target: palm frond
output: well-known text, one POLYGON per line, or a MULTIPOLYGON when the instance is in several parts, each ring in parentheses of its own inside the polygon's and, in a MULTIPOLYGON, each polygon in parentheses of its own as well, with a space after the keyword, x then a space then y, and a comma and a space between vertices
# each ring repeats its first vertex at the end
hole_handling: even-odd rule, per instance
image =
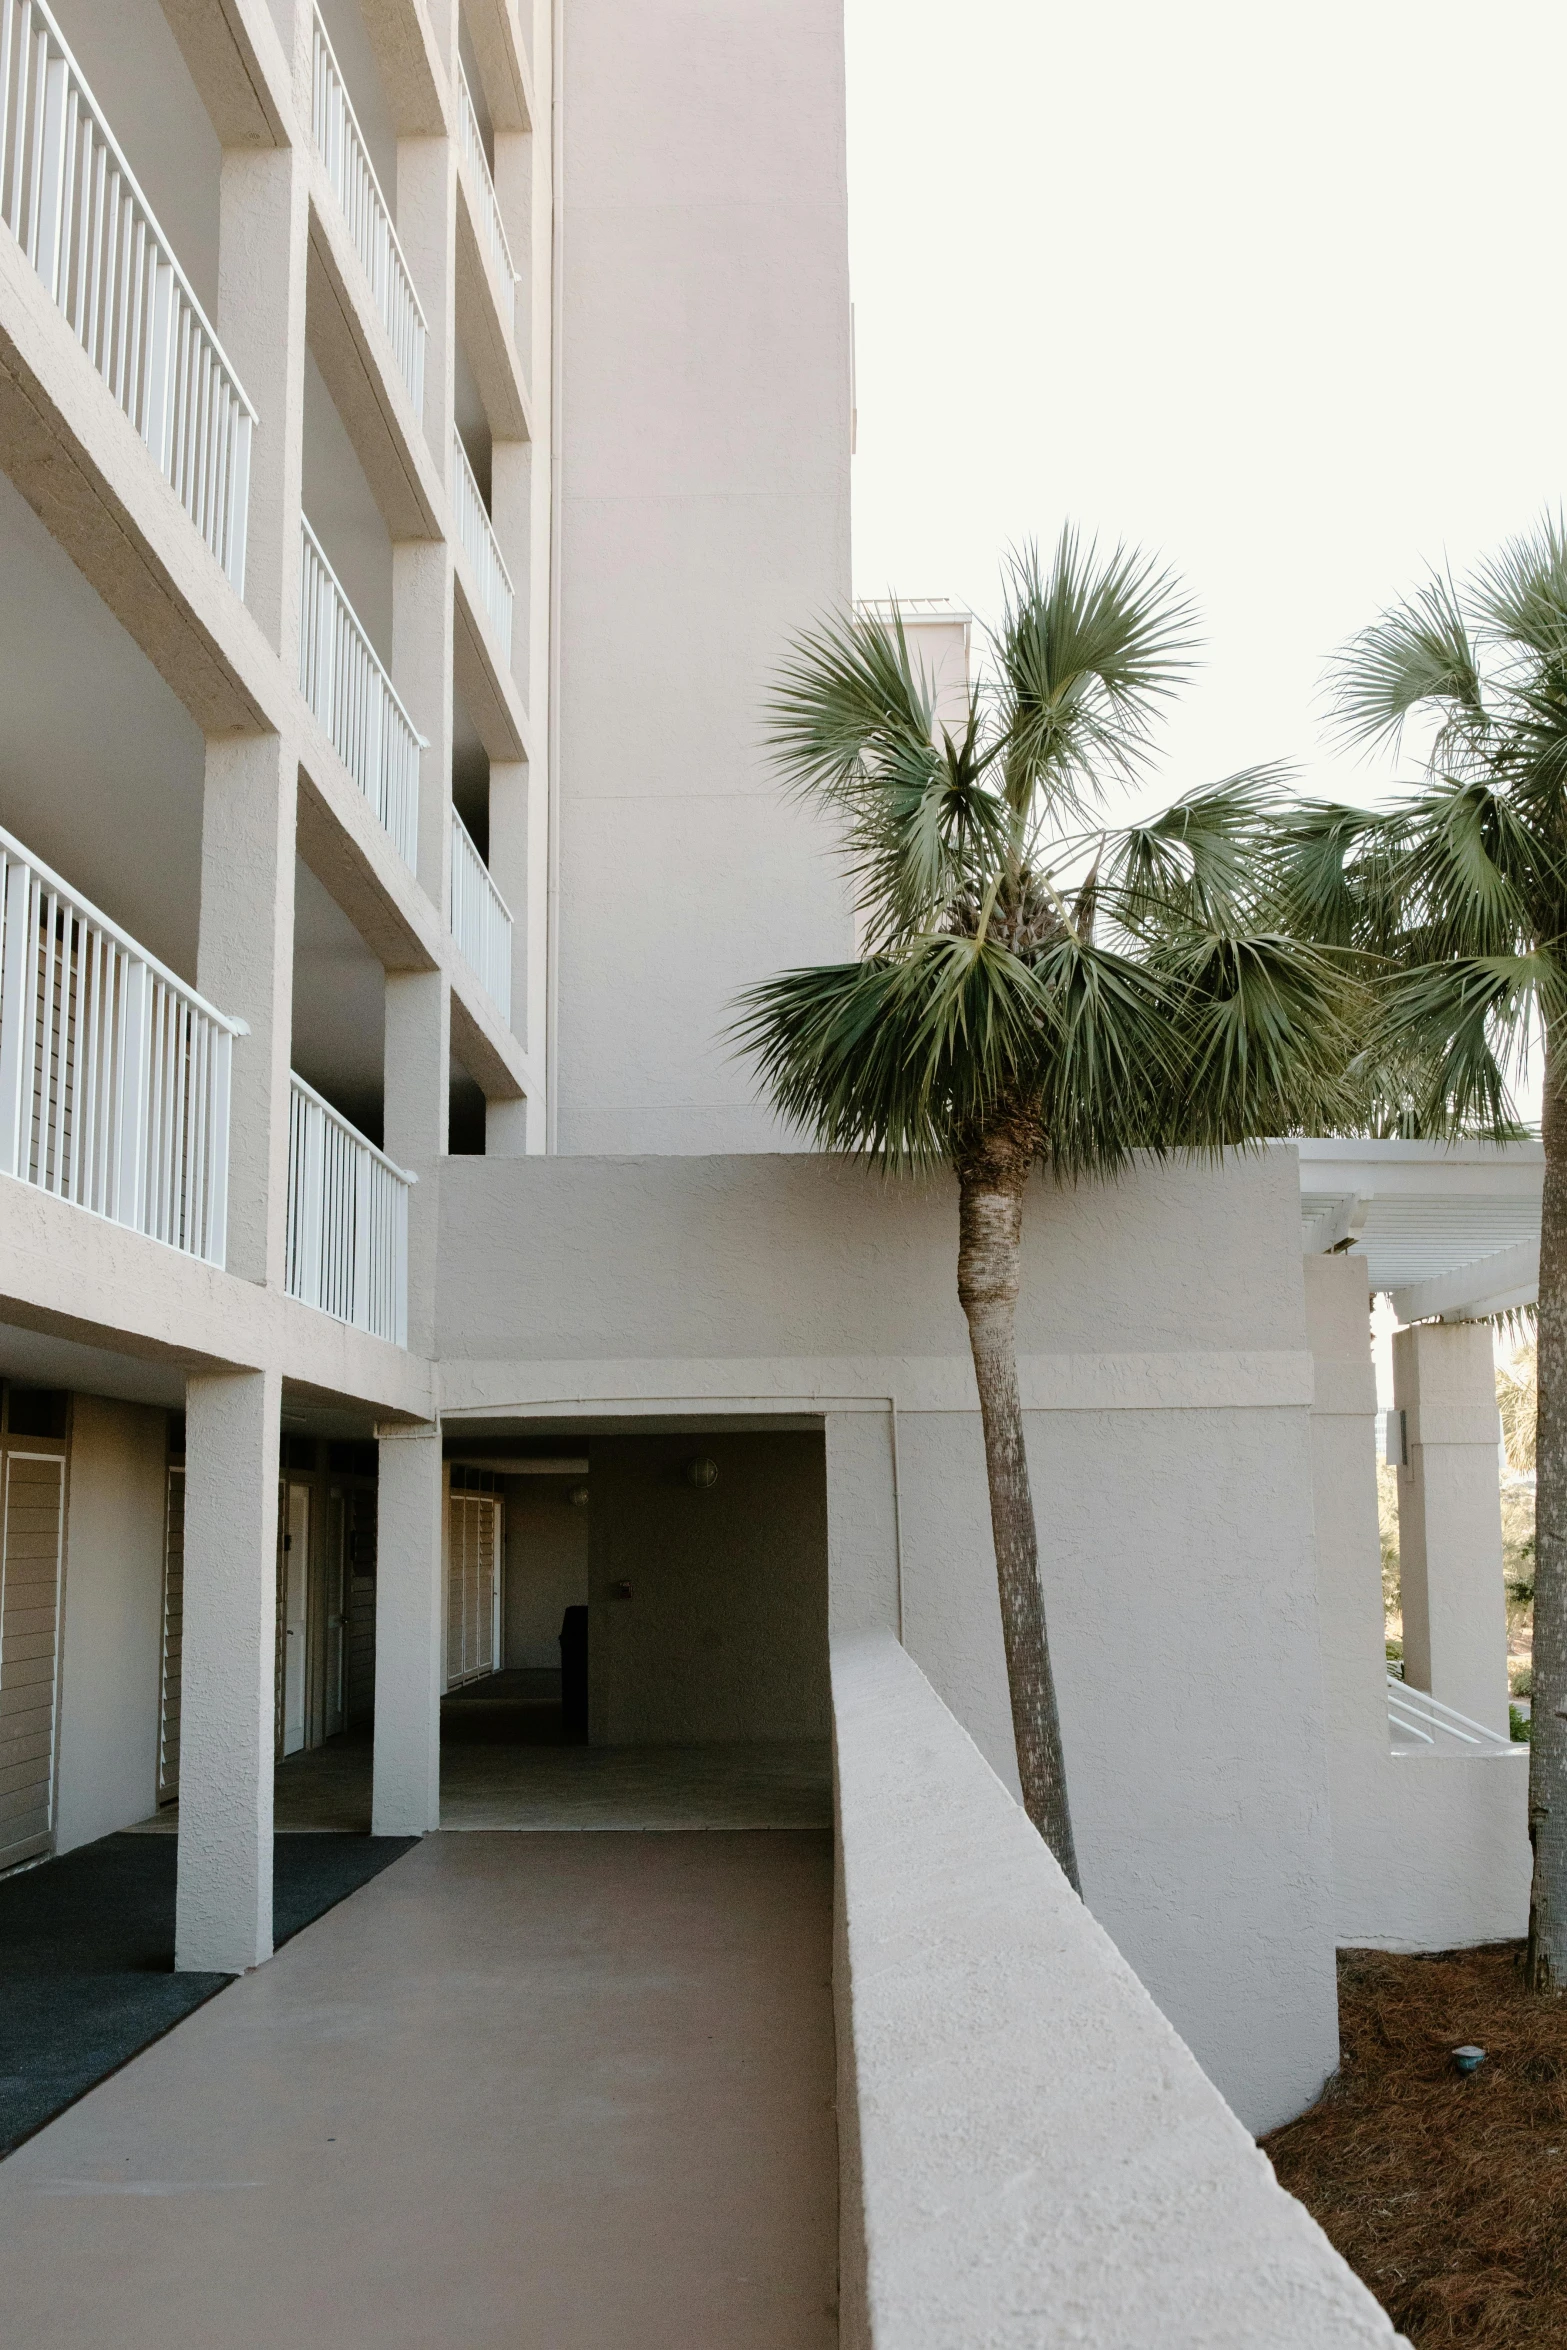
POLYGON ((1189 923, 1233 919, 1243 905, 1254 904, 1267 887, 1267 859, 1277 828, 1289 769, 1272 763, 1246 770, 1187 794, 1154 817, 1105 833, 1101 853, 1103 902, 1123 929, 1134 935, 1189 923))
POLYGON ((891 624, 861 613, 831 622, 797 640, 769 704, 771 745, 788 789, 826 805, 842 822, 844 857, 869 946, 876 952, 931 924, 941 908, 997 854, 1006 830, 1006 813, 989 784, 977 697, 972 697, 962 737, 934 739, 934 692, 930 679, 911 654, 901 615, 895 607, 891 624))
POLYGON ((1341 1131, 1354 1115, 1355 1101, 1344 1075, 1370 1013, 1365 990, 1346 969, 1341 958, 1276 932, 1192 931, 1161 943, 1152 958, 1175 1000, 1173 1026, 1184 1047, 1184 1063, 1162 1109, 1164 1146, 1213 1152, 1268 1135, 1341 1131))
POLYGON ((1554 952, 1536 952, 1453 958, 1396 974, 1387 984, 1377 1024, 1377 1042, 1410 1068, 1412 1109, 1421 1134, 1448 1140, 1471 1135, 1501 1141, 1515 1138, 1521 1129, 1508 1081, 1520 1072, 1535 1018, 1560 1018, 1567 1007, 1567 975, 1554 952))
POLYGON ((1062 531, 1048 567, 1032 544, 1015 551, 1008 560, 1003 621, 993 640, 998 730, 1005 738, 1004 764, 1008 802, 1020 818, 1036 798, 1057 809, 1080 811, 1100 796, 1107 780, 1137 774, 1147 758, 1151 717, 1188 677, 1196 644, 1193 607, 1172 574, 1141 552, 1119 547, 1107 558, 1069 526, 1062 531))
POLYGON ((1337 733, 1349 744, 1376 749, 1396 749, 1409 714, 1430 704, 1439 716, 1436 759, 1450 759, 1455 743, 1483 737, 1487 721, 1483 680, 1476 649, 1456 591, 1448 578, 1434 574, 1425 586, 1353 637, 1329 665, 1328 688, 1337 733))

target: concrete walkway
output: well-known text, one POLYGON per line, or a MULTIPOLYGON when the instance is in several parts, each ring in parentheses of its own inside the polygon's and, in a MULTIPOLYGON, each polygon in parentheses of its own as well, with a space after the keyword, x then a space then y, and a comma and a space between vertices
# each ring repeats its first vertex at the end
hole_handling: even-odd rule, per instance
POLYGON ((431 1837, 0 2164, 0 2334, 19 2350, 274 2350, 292 2344, 378 2350, 824 2350, 836 2342, 837 2209, 830 1968, 831 1842, 822 1832, 464 1833, 431 1837))

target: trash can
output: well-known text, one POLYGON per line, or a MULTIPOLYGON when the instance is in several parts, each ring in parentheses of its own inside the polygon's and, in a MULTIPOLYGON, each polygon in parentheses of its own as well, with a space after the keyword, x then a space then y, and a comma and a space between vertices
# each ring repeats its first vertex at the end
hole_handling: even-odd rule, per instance
POLYGON ((574 1604, 564 1611, 559 1639, 564 1734, 568 1742, 586 1742, 588 1737, 588 1607, 574 1604))

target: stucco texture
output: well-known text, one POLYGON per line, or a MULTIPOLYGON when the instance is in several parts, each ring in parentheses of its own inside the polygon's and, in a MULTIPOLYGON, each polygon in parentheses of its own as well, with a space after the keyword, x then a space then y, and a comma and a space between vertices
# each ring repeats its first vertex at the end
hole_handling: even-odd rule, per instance
POLYGON ((826 1487, 819 1434, 717 1434, 702 1439, 606 1437, 593 1442, 590 1568, 590 1737, 594 1744, 687 1745, 737 1741, 826 1739, 828 1734, 826 1487), (693 1486, 686 1473, 695 1458, 717 1471, 712 1485, 693 1486))
MULTIPOLYGON (((1121 1183, 1062 1192, 1040 1179, 1027 1200, 1018 1347, 1047 1598, 1085 1885, 1095 1911, 1248 2125, 1263 2130, 1309 2104, 1337 2061, 1332 1869, 1312 1518, 1309 1355, 1305 1344, 1296 1159, 1281 1149, 1212 1165, 1139 1166, 1121 1183)), ((617 1432, 663 1414, 689 1429, 817 1418, 826 1433, 827 1609, 834 1630, 883 1626, 898 1633, 1003 1779, 1016 1786, 976 1393, 955 1289, 956 1197, 951 1178, 893 1183, 837 1158, 762 1156, 447 1162, 441 1172, 441 1390, 450 1425, 539 1421, 594 1445, 595 1521, 601 1508, 596 1421, 617 1432)))

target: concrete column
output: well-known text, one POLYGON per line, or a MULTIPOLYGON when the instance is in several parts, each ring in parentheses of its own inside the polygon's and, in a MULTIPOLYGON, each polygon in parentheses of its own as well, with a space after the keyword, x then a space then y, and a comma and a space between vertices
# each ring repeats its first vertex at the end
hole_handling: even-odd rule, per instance
POLYGON ((1499 1500, 1499 1435, 1491 1329, 1483 1323, 1436 1323, 1398 1331, 1393 1343, 1395 1408, 1402 1412, 1407 1463, 1398 1472, 1402 1604, 1406 1677, 1413 1685, 1503 1735, 1508 1723, 1505 1614, 1499 1500))
MULTIPOLYGON (((450 549, 445 540, 397 542, 393 549, 393 646, 391 668, 394 685, 428 746, 421 759, 417 873, 422 885, 445 921, 449 907, 454 572, 450 549)), ((455 393, 455 258, 456 148, 445 139, 407 138, 398 141, 399 233, 428 327, 422 420, 439 479, 450 485, 453 469, 452 435, 455 393)), ((455 10, 443 7, 435 12, 434 28, 445 55, 453 54, 455 10)))
POLYGON ((372 1834, 417 1836, 440 1826, 440 1700, 443 1678, 443 1476, 441 1437, 438 1425, 380 1429, 375 1712, 373 1763, 372 1834))
POLYGON ((512 671, 524 704, 531 711, 533 697, 530 670, 531 640, 531 538, 533 523, 532 444, 525 440, 495 439, 491 450, 491 521, 514 591, 512 644, 508 649, 512 671))
POLYGON ((826 1414, 824 1423, 828 1542, 828 1616, 831 1635, 884 1628, 902 1638, 899 1544, 899 1497, 891 1407, 826 1414))
POLYGON ((236 1040, 233 1056, 227 1270, 250 1281, 281 1287, 285 1246, 297 763, 293 748, 277 735, 213 737, 206 743, 197 986, 220 1010, 247 1023, 249 1035, 236 1040))
POLYGON ((276 1573, 280 1376, 271 1371, 190 1377, 187 1382, 184 1608, 175 1967, 182 1971, 242 1972, 272 1955, 273 1787, 277 1616, 276 1573))
POLYGON ((435 1354, 435 1285, 439 1173, 448 1142, 450 1066, 450 982, 445 972, 386 972, 385 987, 384 1149, 394 1161, 420 1178, 409 1200, 408 1344, 416 1354, 435 1354))
POLYGON ((245 581, 245 600, 292 676, 298 672, 300 522, 309 193, 303 154, 298 148, 227 148, 221 175, 218 332, 258 415, 252 439, 245 581))

